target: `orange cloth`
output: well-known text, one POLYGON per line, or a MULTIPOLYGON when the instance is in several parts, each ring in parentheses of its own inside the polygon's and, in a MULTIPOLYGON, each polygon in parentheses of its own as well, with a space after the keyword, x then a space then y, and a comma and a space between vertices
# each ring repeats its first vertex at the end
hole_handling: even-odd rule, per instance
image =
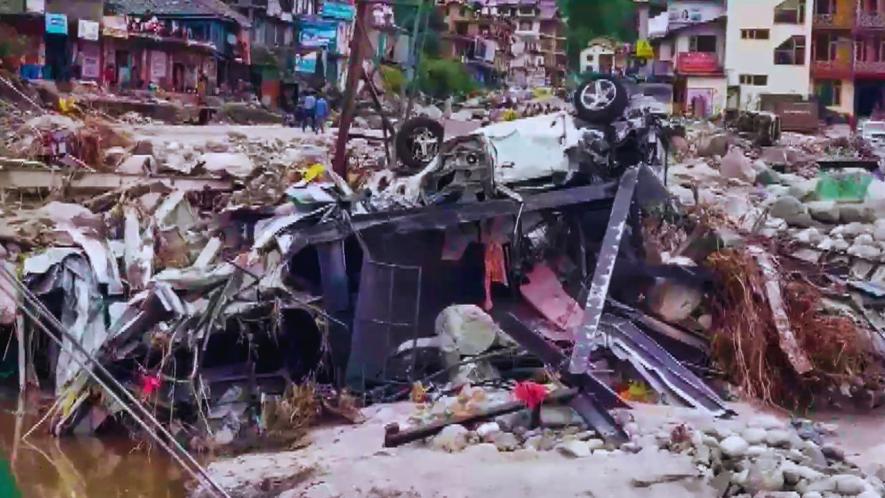
POLYGON ((492 281, 506 285, 508 284, 504 254, 502 243, 485 243, 484 263, 485 269, 485 299, 484 308, 487 312, 492 309, 493 305, 491 297, 491 287, 492 281))

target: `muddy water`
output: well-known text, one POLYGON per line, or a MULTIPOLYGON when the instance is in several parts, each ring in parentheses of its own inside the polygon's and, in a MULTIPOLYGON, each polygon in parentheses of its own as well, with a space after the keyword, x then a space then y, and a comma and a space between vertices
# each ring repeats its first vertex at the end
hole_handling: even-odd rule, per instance
POLYGON ((133 442, 122 436, 52 438, 39 429, 23 441, 15 434, 24 435, 38 419, 32 407, 24 406, 25 416, 16 417, 18 403, 15 393, 0 391, 0 466, 10 466, 23 498, 184 498, 186 494, 183 476, 178 467, 166 457, 155 450, 149 454, 134 447, 133 442))

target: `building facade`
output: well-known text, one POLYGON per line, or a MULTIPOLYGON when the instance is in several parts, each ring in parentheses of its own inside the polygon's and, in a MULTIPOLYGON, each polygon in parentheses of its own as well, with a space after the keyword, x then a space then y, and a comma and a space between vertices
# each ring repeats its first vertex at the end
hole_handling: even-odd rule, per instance
POLYGON ((565 27, 555 0, 482 0, 476 1, 456 0, 438 1, 448 30, 442 34, 443 43, 442 52, 443 57, 458 59, 465 63, 473 76, 482 83, 503 82, 510 86, 527 87, 540 87, 560 84, 564 81, 567 69, 565 27))
POLYGON ((811 76, 813 80, 814 92, 820 102, 830 110, 844 114, 865 117, 875 115, 882 117, 885 113, 885 46, 885 1, 875 0, 816 0, 814 10, 811 76))
POLYGON ((649 11, 639 16, 640 22, 648 22, 647 26, 638 31, 647 33, 649 43, 654 47, 654 60, 648 62, 641 73, 644 77, 673 82, 673 106, 674 112, 702 117, 709 117, 721 114, 726 106, 728 79, 725 71, 727 32, 727 8, 724 0, 682 0, 669 2, 665 5, 642 3, 640 11, 649 11))
POLYGON ((810 73, 811 57, 810 47, 814 4, 809 0, 754 0, 738 1, 730 0, 728 4, 728 13, 726 48, 726 70, 728 77, 730 107, 746 110, 758 110, 766 107, 766 100, 782 98, 806 98, 810 95, 811 81, 810 73))

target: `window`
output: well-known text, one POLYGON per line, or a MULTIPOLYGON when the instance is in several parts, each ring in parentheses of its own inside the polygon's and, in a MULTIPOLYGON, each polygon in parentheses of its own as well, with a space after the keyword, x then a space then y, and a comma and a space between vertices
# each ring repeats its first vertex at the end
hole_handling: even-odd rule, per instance
POLYGON ((815 5, 815 13, 818 15, 829 15, 836 14, 836 10, 837 0, 816 0, 815 5))
POLYGON ((531 21, 519 21, 519 31, 532 31, 533 27, 533 25, 531 21))
POLYGON ((461 6, 459 10, 459 14, 462 18, 467 16, 467 7, 463 6, 461 6))
POLYGON ((689 52, 697 52, 716 53, 717 40, 716 36, 710 35, 699 35, 695 36, 691 36, 689 42, 689 52))
POLYGON ((464 36, 468 35, 469 25, 467 22, 457 22, 455 27, 456 29, 456 34, 464 36))
POLYGON ((757 86, 767 86, 768 75, 757 75, 741 74, 740 77, 740 84, 744 85, 757 86))
POLYGON ((743 39, 764 40, 768 40, 770 37, 770 30, 766 29, 741 29, 741 38, 743 39))
POLYGON ((825 106, 841 106, 842 81, 838 80, 829 80, 827 81, 821 81, 815 85, 815 93, 821 103, 825 106))
POLYGON ((822 33, 824 34, 817 35, 814 40, 814 48, 813 52, 814 60, 819 61, 834 61, 837 57, 837 48, 838 40, 834 35, 827 33, 822 33))
POLYGON ((867 60, 867 43, 863 40, 858 40, 855 44, 855 61, 861 62, 867 60))
POLYGON ((805 61, 806 41, 804 36, 797 35, 789 38, 774 51, 774 63, 777 65, 804 65, 805 61))
POLYGON ((534 7, 529 6, 527 7, 519 7, 518 10, 518 15, 523 16, 532 16, 535 14, 534 9, 534 7))
POLYGON ((775 23, 794 24, 805 24, 805 18, 806 0, 786 0, 775 8, 775 23))

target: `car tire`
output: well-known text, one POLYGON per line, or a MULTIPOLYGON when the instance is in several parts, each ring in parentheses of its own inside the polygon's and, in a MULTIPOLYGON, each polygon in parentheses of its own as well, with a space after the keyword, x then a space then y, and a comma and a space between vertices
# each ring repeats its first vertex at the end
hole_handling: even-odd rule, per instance
POLYGON ((578 117, 583 120, 595 124, 609 124, 622 115, 627 107, 629 101, 626 89, 623 84, 611 77, 598 76, 580 85, 574 95, 574 104, 578 117))
POLYGON ((406 121, 400 128, 395 140, 397 156, 402 163, 410 168, 423 168, 433 160, 439 152, 444 136, 444 128, 442 124, 435 120, 425 117, 416 117, 406 121))

